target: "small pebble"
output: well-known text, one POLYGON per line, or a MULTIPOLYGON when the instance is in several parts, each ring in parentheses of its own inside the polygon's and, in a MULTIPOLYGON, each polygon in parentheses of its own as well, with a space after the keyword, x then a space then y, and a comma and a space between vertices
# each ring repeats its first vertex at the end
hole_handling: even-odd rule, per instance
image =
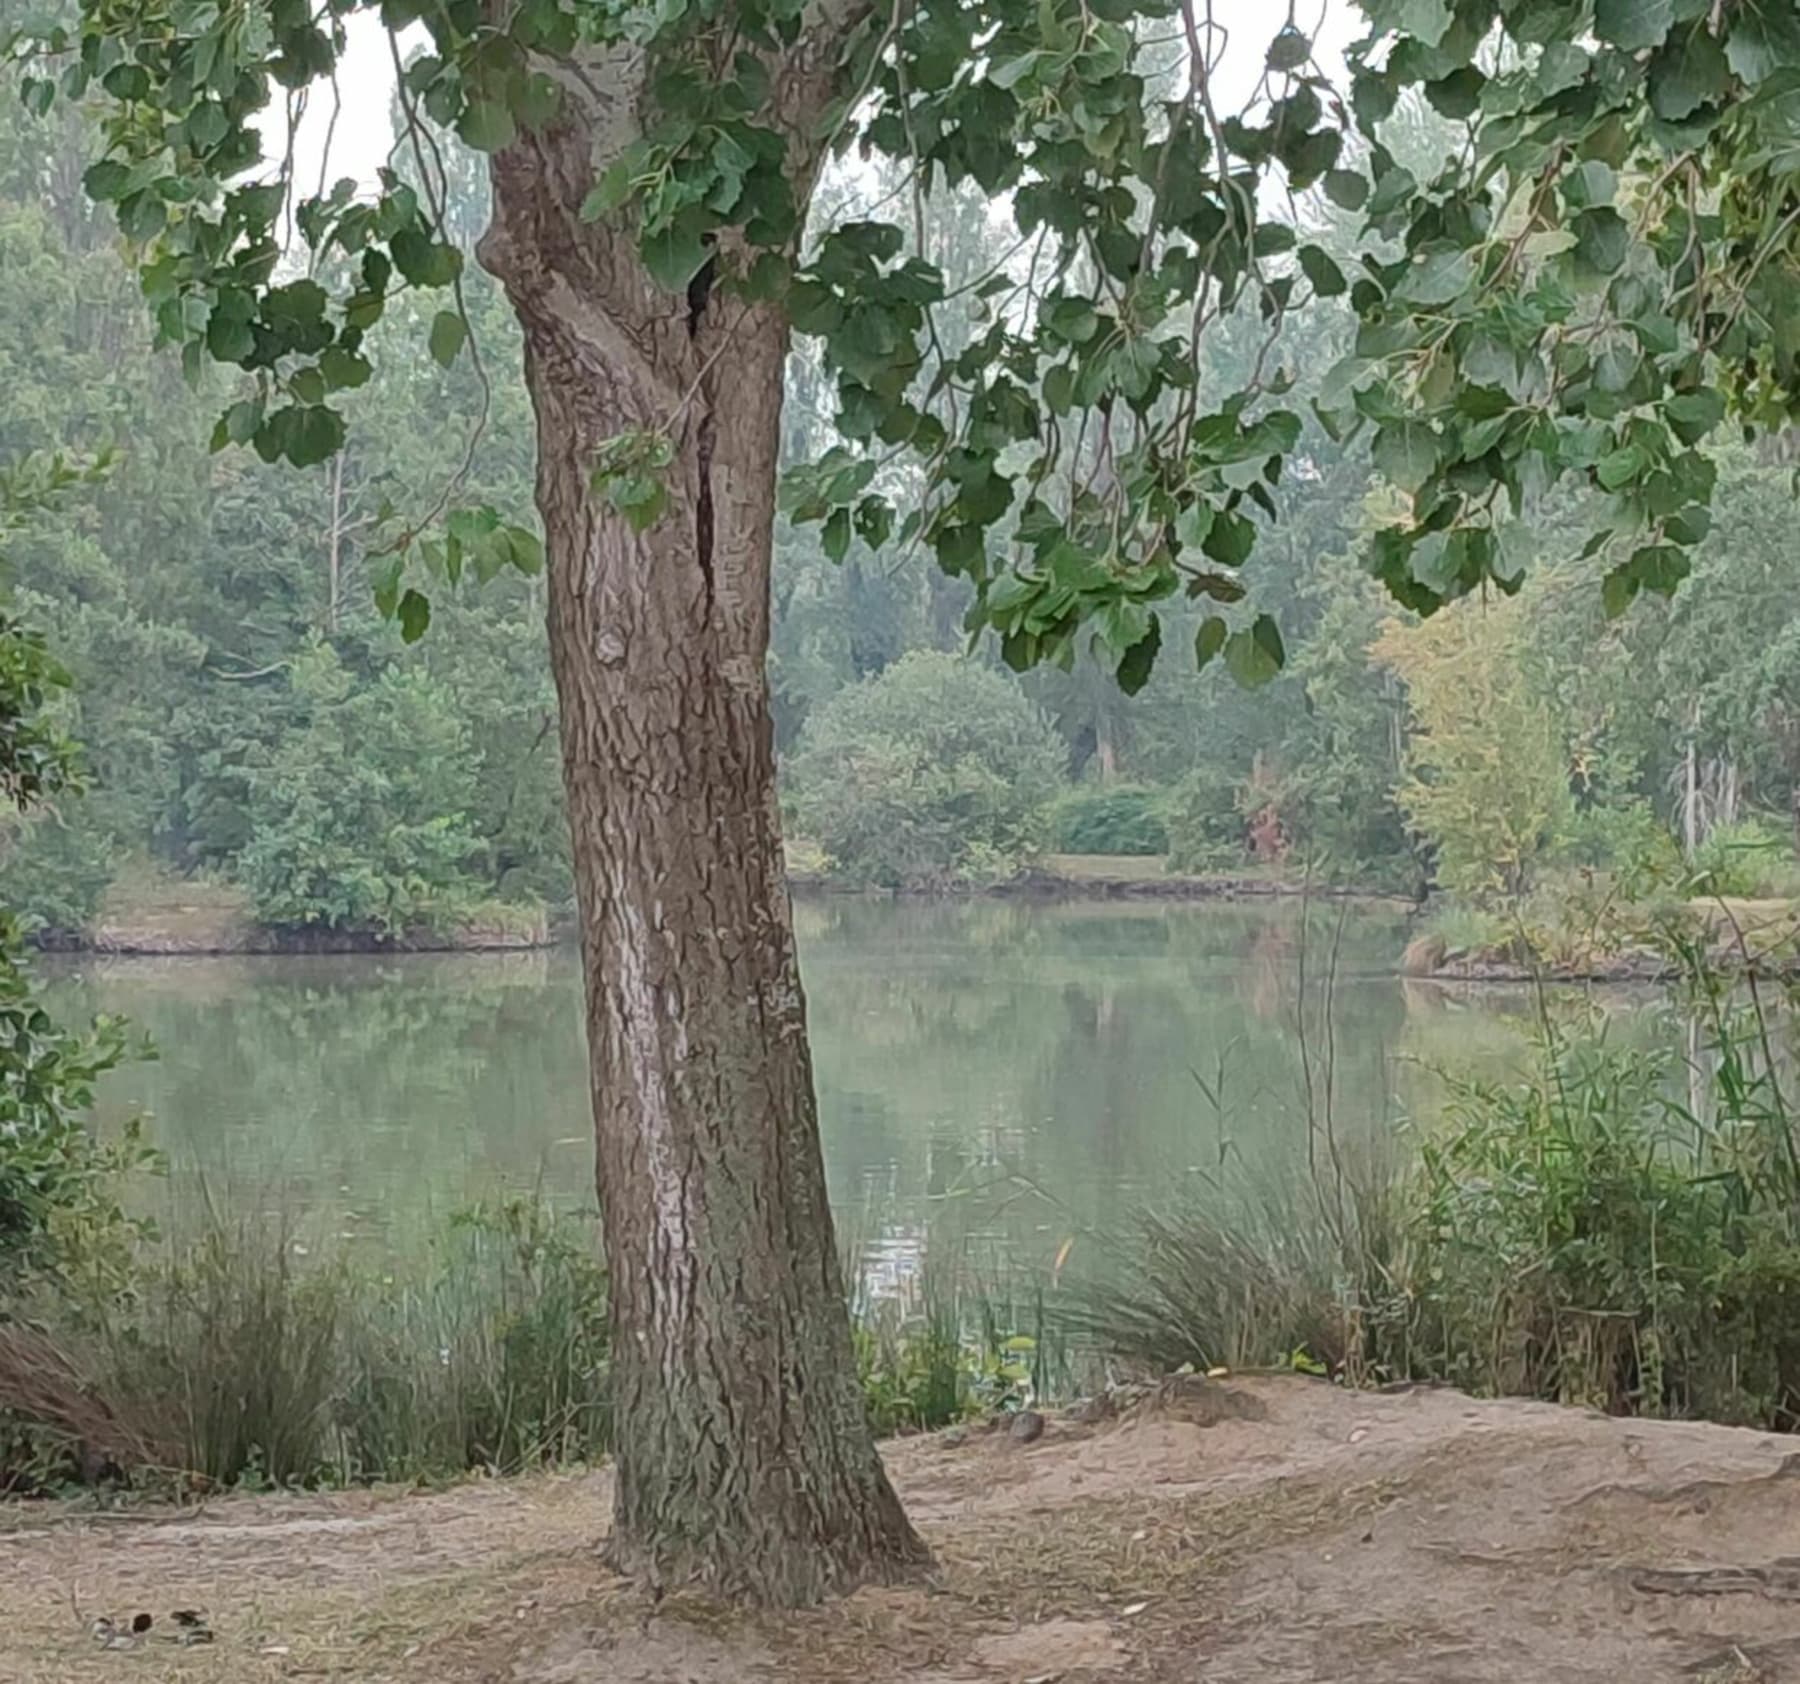
POLYGON ((1013 1416, 1009 1429, 1009 1436, 1016 1444, 1032 1444, 1042 1437, 1045 1429, 1044 1417, 1035 1410, 1020 1410, 1013 1416))

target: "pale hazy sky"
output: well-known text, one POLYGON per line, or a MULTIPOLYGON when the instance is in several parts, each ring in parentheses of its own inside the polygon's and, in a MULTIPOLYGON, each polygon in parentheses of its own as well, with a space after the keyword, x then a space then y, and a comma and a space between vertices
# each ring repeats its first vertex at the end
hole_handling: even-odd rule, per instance
MULTIPOLYGON (((385 32, 374 14, 360 11, 348 18, 349 51, 340 69, 341 109, 332 125, 330 89, 315 88, 295 144, 297 177, 306 192, 319 180, 328 130, 331 138, 326 183, 347 175, 370 186, 391 145, 390 109, 395 77, 385 32)), ((1230 36, 1215 78, 1215 94, 1222 112, 1238 108, 1256 85, 1267 44, 1285 23, 1289 10, 1282 0, 1212 0, 1212 17, 1230 36)), ((1362 19, 1350 0, 1295 0, 1295 23, 1314 37, 1328 75, 1340 68, 1343 50, 1359 31, 1362 19)), ((284 124, 277 114, 267 128, 267 150, 278 153, 284 124)))

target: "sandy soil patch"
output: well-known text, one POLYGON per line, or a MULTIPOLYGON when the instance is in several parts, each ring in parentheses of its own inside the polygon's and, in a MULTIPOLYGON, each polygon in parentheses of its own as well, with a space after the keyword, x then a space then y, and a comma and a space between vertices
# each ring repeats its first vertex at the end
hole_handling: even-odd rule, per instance
POLYGON ((598 1564, 610 1493, 605 1473, 466 1485, 444 1492, 229 1498, 198 1514, 50 1518, 16 1508, 0 1518, 0 1676, 8 1684, 248 1684, 301 1677, 373 1684, 899 1684, 1251 1684, 1618 1684, 1619 1679, 1744 1684, 1800 1680, 1800 1459, 1791 1440, 1710 1426, 1616 1421, 1535 1404, 1477 1402, 1447 1390, 1357 1395, 1305 1380, 1249 1379, 1177 1385, 1116 1420, 1085 1427, 1060 1418, 1028 1448, 999 1433, 941 1434, 888 1447, 899 1488, 938 1556, 931 1576, 794 1616, 748 1617, 679 1595, 654 1604, 598 1564), (123 1623, 142 1610, 158 1622, 129 1649, 101 1649, 88 1628, 102 1614, 123 1623), (216 1640, 190 1649, 168 1641, 175 1608, 204 1609, 216 1640))

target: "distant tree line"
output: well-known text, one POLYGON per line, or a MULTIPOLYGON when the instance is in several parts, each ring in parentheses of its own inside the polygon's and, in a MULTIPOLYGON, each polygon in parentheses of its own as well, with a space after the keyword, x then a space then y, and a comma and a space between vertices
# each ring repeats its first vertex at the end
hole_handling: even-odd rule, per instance
MULTIPOLYGON (((1395 504, 1363 453, 1310 427, 1277 494, 1282 516, 1245 570, 1250 603, 1277 627, 1285 662, 1164 660, 1140 695, 1123 695, 1109 659, 1012 674, 986 642, 965 658, 970 590, 919 554, 828 553, 817 525, 780 533, 771 660, 789 837, 802 860, 858 884, 923 887, 995 882, 1043 851, 1163 855, 1184 871, 1282 866, 1406 890, 1436 885, 1476 898, 1522 892, 1546 873, 1710 857, 1759 882, 1787 870, 1800 758, 1800 548, 1793 543, 1792 470, 1779 449, 1725 451, 1718 523, 1682 589, 1609 620, 1572 504, 1508 535, 1528 582, 1516 599, 1466 602, 1422 623, 1402 614, 1360 560, 1366 534, 1395 504)), ((156 356, 109 221, 82 193, 78 118, 36 119, 0 99, 0 461, 48 446, 121 449, 105 485, 44 515, 10 547, 8 612, 41 630, 75 679, 59 721, 86 745, 92 787, 46 811, 0 819, 0 862, 12 900, 37 929, 81 930, 125 868, 232 882, 270 925, 390 930, 453 919, 496 899, 559 908, 570 898, 540 580, 515 571, 437 581, 431 635, 410 646, 375 607, 385 511, 467 469, 472 496, 521 514, 530 508, 532 437, 511 313, 490 283, 471 274, 468 302, 485 349, 490 414, 471 451, 483 377, 466 356, 442 368, 399 302, 347 453, 308 473, 206 449, 222 391, 156 356)), ((950 271, 974 276, 996 259, 998 236, 978 195, 932 201, 950 271)), ((789 369, 788 452, 798 460, 828 443, 833 394, 801 354, 789 369)), ((1303 398, 1343 349, 1344 325, 1315 310, 1283 346, 1303 398)), ((1255 324, 1224 321, 1209 345, 1223 390, 1257 350, 1255 324)), ((1204 598, 1163 612, 1165 644, 1203 639, 1211 604, 1204 598)), ((453 174, 458 219, 480 226, 486 186, 466 155, 453 174)))

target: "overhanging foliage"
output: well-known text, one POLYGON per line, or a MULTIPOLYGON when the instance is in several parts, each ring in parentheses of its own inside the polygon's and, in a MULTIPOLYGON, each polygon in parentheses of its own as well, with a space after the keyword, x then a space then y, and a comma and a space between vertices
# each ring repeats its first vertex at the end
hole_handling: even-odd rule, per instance
MULTIPOLYGON (((1411 499, 1405 516, 1374 535, 1369 565, 1413 609, 1520 580, 1503 524, 1562 478, 1592 487, 1609 610, 1677 584, 1709 522, 1715 472, 1700 446, 1729 417, 1750 427, 1785 426, 1796 401, 1800 319, 1793 229, 1800 220, 1800 23, 1770 0, 1364 0, 1369 29, 1340 76, 1290 20, 1268 42, 1261 76, 1240 111, 1215 104, 1224 34, 1202 0, 898 0, 891 6, 683 0, 652 8, 576 0, 227 3, 223 0, 83 0, 79 20, 18 31, 27 105, 93 98, 105 108, 107 147, 86 180, 141 251, 144 288, 165 342, 244 370, 247 394, 221 417, 217 439, 305 466, 342 446, 341 394, 368 379, 365 336, 400 288, 442 290, 430 345, 444 361, 467 353, 461 251, 447 238, 438 124, 478 151, 501 150, 535 127, 578 120, 595 136, 587 216, 630 230, 648 274, 673 294, 780 300, 798 331, 821 339, 843 441, 790 478, 790 513, 823 523, 825 548, 917 541, 978 588, 973 625, 994 629, 1013 665, 1068 659, 1091 630, 1129 691, 1144 683, 1163 645, 1156 604, 1181 591, 1219 603, 1194 651, 1255 682, 1283 658, 1273 622, 1230 623, 1240 569, 1303 442, 1280 349, 1284 323, 1321 299, 1348 298, 1359 332, 1318 406, 1333 430, 1372 429, 1375 463, 1411 499), (371 201, 349 181, 309 194, 286 164, 259 170, 258 115, 331 86, 353 12, 376 9, 391 35, 422 24, 432 43, 401 75, 410 135, 371 201), (1010 209, 1019 245, 987 278, 953 296, 923 245, 922 196, 967 180, 1010 209), (912 207, 800 234, 815 153, 823 144, 900 161, 912 207), (1223 315, 1249 311, 1266 323, 1267 351, 1236 391, 1203 390, 1198 345, 1223 315), (1394 114, 1421 97, 1459 128, 1460 146, 1428 173, 1402 166, 1382 138, 1394 114), (795 129, 784 79, 824 63, 837 92, 823 122, 795 129), (923 495, 902 516, 879 486, 884 464, 915 462, 923 495), (1329 204, 1360 219, 1349 273, 1321 237, 1329 204), (312 256, 302 276, 283 269, 279 230, 288 209, 312 256)), ((400 523, 380 598, 411 637, 429 618, 407 558, 441 574, 540 564, 535 538, 490 512, 463 511, 440 532, 416 512, 400 523)), ((596 483, 632 519, 652 521, 683 398, 658 430, 620 436, 596 461, 596 483)))

